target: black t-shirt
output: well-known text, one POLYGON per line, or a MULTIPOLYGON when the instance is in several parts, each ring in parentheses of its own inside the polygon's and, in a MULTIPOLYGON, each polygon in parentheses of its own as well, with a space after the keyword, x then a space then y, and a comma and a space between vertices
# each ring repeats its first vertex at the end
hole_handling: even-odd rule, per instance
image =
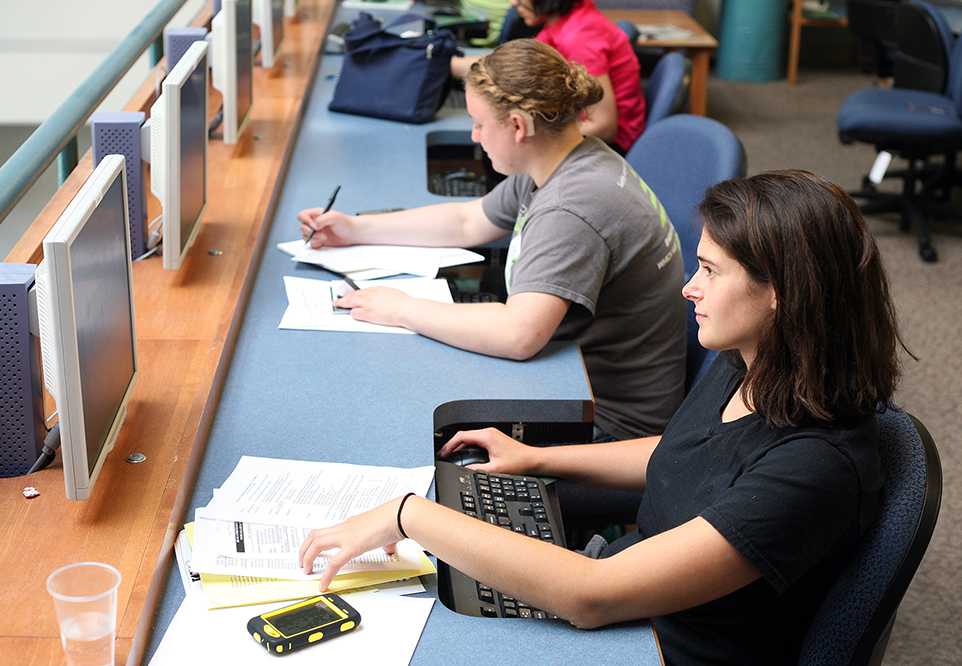
POLYGON ((647 467, 647 486, 638 514, 639 533, 615 542, 602 555, 607 556, 644 538, 672 529, 698 516, 703 517, 761 572, 762 578, 736 592, 695 608, 653 619, 667 664, 796 664, 802 640, 816 610, 859 538, 877 517, 882 475, 877 449, 878 427, 874 415, 843 428, 813 427, 771 428, 758 413, 723 424, 721 414, 745 374, 723 353, 673 416, 647 467))

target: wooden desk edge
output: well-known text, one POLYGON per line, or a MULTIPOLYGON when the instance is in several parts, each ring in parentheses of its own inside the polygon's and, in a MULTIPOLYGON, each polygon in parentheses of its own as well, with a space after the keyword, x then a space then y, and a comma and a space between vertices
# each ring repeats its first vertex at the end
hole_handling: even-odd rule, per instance
MULTIPOLYGON (((204 404, 191 445, 187 464, 180 478, 171 480, 177 487, 175 501, 165 528, 161 548, 155 554, 147 595, 143 602, 132 639, 117 638, 119 646, 130 641, 126 664, 141 664, 152 634, 153 620, 159 602, 163 595, 173 545, 183 520, 206 448, 206 443, 234 352, 237 339, 269 232, 271 219, 281 192, 312 84, 320 62, 322 49, 317 45, 318 41, 306 62, 307 75, 285 140, 281 148, 277 171, 273 174, 273 183, 265 189, 257 205, 261 218, 254 221, 257 229, 254 243, 246 266, 242 270, 241 283, 204 404)), ((42 258, 42 240, 93 171, 92 151, 88 150, 73 171, 10 251, 4 261, 22 263, 38 263, 42 258)), ((124 107, 125 111, 147 111, 155 98, 155 80, 162 63, 149 72, 146 80, 124 107)), ((329 26, 335 6, 333 0, 316 0, 314 17, 322 35, 329 26)), ((211 18, 210 8, 205 6, 190 24, 203 27, 211 18)))

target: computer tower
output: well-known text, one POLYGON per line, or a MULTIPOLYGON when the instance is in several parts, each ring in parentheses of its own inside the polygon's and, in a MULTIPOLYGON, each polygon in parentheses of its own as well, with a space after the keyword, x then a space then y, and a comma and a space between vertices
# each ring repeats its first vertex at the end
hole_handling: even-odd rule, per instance
POLYGON ((141 112, 99 112, 91 115, 91 129, 94 169, 106 155, 117 154, 124 156, 127 187, 127 196, 130 231, 131 255, 135 259, 143 255, 147 250, 145 175, 144 163, 149 156, 145 153, 146 147, 142 140, 142 130, 146 115, 141 112))
POLYGON ((185 28, 170 28, 164 31, 164 44, 167 72, 171 71, 176 64, 185 53, 192 43, 206 39, 207 29, 200 27, 189 27, 185 28))
POLYGON ((30 289, 34 286, 35 264, 0 263, 0 477, 24 475, 38 458, 46 432, 44 417, 41 370, 42 366, 39 339, 30 332, 30 289))

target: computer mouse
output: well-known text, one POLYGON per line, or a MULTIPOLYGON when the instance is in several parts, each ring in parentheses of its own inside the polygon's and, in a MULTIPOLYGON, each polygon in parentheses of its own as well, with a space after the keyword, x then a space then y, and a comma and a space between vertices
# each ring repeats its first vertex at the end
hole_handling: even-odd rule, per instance
POLYGON ((479 447, 468 446, 460 449, 449 455, 445 460, 454 464, 461 466, 465 466, 475 464, 483 464, 489 462, 488 454, 486 450, 479 447))

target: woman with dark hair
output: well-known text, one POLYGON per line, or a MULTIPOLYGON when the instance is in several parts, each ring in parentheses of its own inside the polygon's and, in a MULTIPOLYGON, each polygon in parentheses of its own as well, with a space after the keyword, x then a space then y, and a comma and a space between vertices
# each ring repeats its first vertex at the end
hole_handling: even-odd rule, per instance
MULTIPOLYGON (((600 12, 592 0, 510 0, 524 24, 530 27, 543 26, 535 38, 557 49, 568 60, 582 65, 601 85, 604 94, 598 103, 587 109, 580 122, 582 134, 600 137, 624 155, 645 128, 645 99, 641 91, 639 65, 628 38, 617 26, 600 12)), ((452 58, 451 71, 456 76, 463 79, 474 57, 459 58, 452 58)))
POLYGON ((709 190, 700 208, 704 226, 698 250, 699 268, 682 292, 695 306, 701 345, 724 352, 687 397, 660 437, 580 446, 529 448, 492 429, 458 433, 440 450, 443 457, 468 444, 486 448, 490 461, 474 468, 488 472, 557 476, 614 488, 644 488, 636 531, 608 545, 597 536, 581 554, 503 530, 418 497, 400 498, 332 528, 315 530, 301 548, 302 562, 308 569, 319 551, 335 551, 321 581, 322 589, 351 557, 409 536, 452 566, 487 585, 563 617, 579 627, 594 627, 639 618, 652 618, 667 664, 796 664, 801 643, 813 615, 859 539, 877 517, 882 478, 877 447, 877 410, 890 401, 899 376, 897 350, 901 342, 878 249, 852 199, 836 186, 806 171, 783 171, 724 182, 709 190))

